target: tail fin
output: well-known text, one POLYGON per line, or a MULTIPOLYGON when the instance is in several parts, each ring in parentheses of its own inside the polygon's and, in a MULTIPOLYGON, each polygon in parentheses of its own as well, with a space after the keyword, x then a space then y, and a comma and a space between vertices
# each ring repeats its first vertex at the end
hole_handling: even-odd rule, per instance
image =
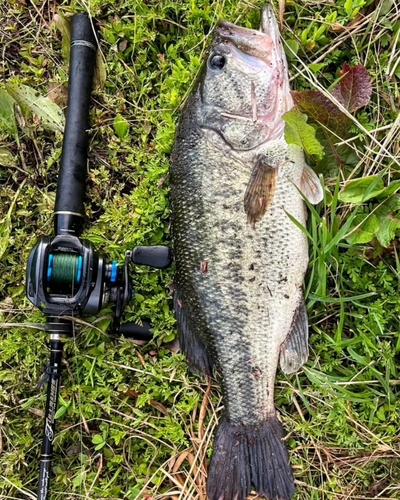
POLYGON ((257 494, 272 500, 289 500, 295 492, 294 480, 285 444, 282 440, 283 436, 283 429, 277 417, 273 415, 264 422, 256 427, 247 426, 231 423, 225 416, 220 423, 216 435, 213 454, 210 465, 207 486, 207 493, 209 500, 245 500, 253 488, 256 490, 257 494))

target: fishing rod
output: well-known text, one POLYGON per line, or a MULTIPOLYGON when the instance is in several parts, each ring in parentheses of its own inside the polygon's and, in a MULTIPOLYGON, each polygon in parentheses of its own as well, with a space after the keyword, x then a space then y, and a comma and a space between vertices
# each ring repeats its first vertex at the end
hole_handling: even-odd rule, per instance
POLYGON ((139 247, 126 251, 124 265, 120 267, 117 262, 106 263, 106 259, 98 253, 90 241, 80 238, 85 220, 84 200, 85 196, 88 148, 89 111, 97 48, 97 29, 93 19, 84 14, 75 14, 71 22, 71 45, 69 73, 68 105, 59 172, 54 213, 54 235, 42 236, 30 253, 27 266, 26 289, 27 298, 46 315, 45 328, 49 335, 50 360, 45 370, 44 378, 47 383, 47 392, 44 428, 40 460, 38 495, 38 500, 48 500, 55 431, 55 419, 59 392, 64 341, 73 335, 74 318, 98 313, 106 303, 114 305, 113 332, 141 340, 151 340, 150 324, 146 322, 141 326, 131 322, 121 325, 121 319, 125 308, 132 296, 132 283, 129 270, 131 263, 163 269, 171 264, 171 251, 166 246, 139 247))

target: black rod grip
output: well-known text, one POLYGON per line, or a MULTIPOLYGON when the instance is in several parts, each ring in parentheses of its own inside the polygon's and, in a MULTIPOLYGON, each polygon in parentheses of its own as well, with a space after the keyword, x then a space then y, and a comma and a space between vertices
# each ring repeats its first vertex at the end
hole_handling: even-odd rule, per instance
POLYGON ((69 75, 68 104, 56 198, 55 209, 55 235, 68 234, 81 235, 84 215, 84 199, 86 184, 88 137, 87 131, 89 127, 89 111, 90 101, 96 57, 97 42, 94 30, 95 23, 85 14, 75 14, 71 22, 71 45, 69 75))

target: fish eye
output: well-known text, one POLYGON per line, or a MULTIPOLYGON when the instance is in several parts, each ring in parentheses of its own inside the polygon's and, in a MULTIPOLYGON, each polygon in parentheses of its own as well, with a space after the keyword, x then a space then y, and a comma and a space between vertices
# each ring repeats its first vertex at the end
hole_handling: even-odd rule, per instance
POLYGON ((226 64, 226 60, 224 56, 219 54, 215 54, 210 57, 209 61, 209 65, 211 69, 216 70, 222 70, 226 64))

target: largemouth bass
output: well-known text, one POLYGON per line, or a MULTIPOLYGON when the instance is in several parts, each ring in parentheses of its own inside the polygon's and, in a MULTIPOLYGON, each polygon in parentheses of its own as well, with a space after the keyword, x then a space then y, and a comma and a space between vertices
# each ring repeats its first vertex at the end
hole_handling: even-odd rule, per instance
POLYGON ((294 481, 281 426, 274 405, 274 385, 278 362, 285 374, 297 371, 308 358, 308 322, 302 289, 303 279, 308 263, 307 238, 288 215, 304 226, 306 222, 306 207, 299 190, 314 204, 322 200, 322 189, 317 177, 306 163, 299 147, 285 143, 283 114, 291 109, 293 102, 290 94, 286 59, 280 39, 279 29, 271 7, 262 8, 261 31, 242 28, 224 21, 218 23, 197 85, 186 104, 179 122, 171 163, 172 236, 176 263, 175 306, 181 346, 189 364, 195 371, 211 375, 216 372, 221 378, 225 412, 217 430, 207 483, 208 500, 244 500, 253 489, 261 496, 271 499, 289 499, 294 492, 294 481))

